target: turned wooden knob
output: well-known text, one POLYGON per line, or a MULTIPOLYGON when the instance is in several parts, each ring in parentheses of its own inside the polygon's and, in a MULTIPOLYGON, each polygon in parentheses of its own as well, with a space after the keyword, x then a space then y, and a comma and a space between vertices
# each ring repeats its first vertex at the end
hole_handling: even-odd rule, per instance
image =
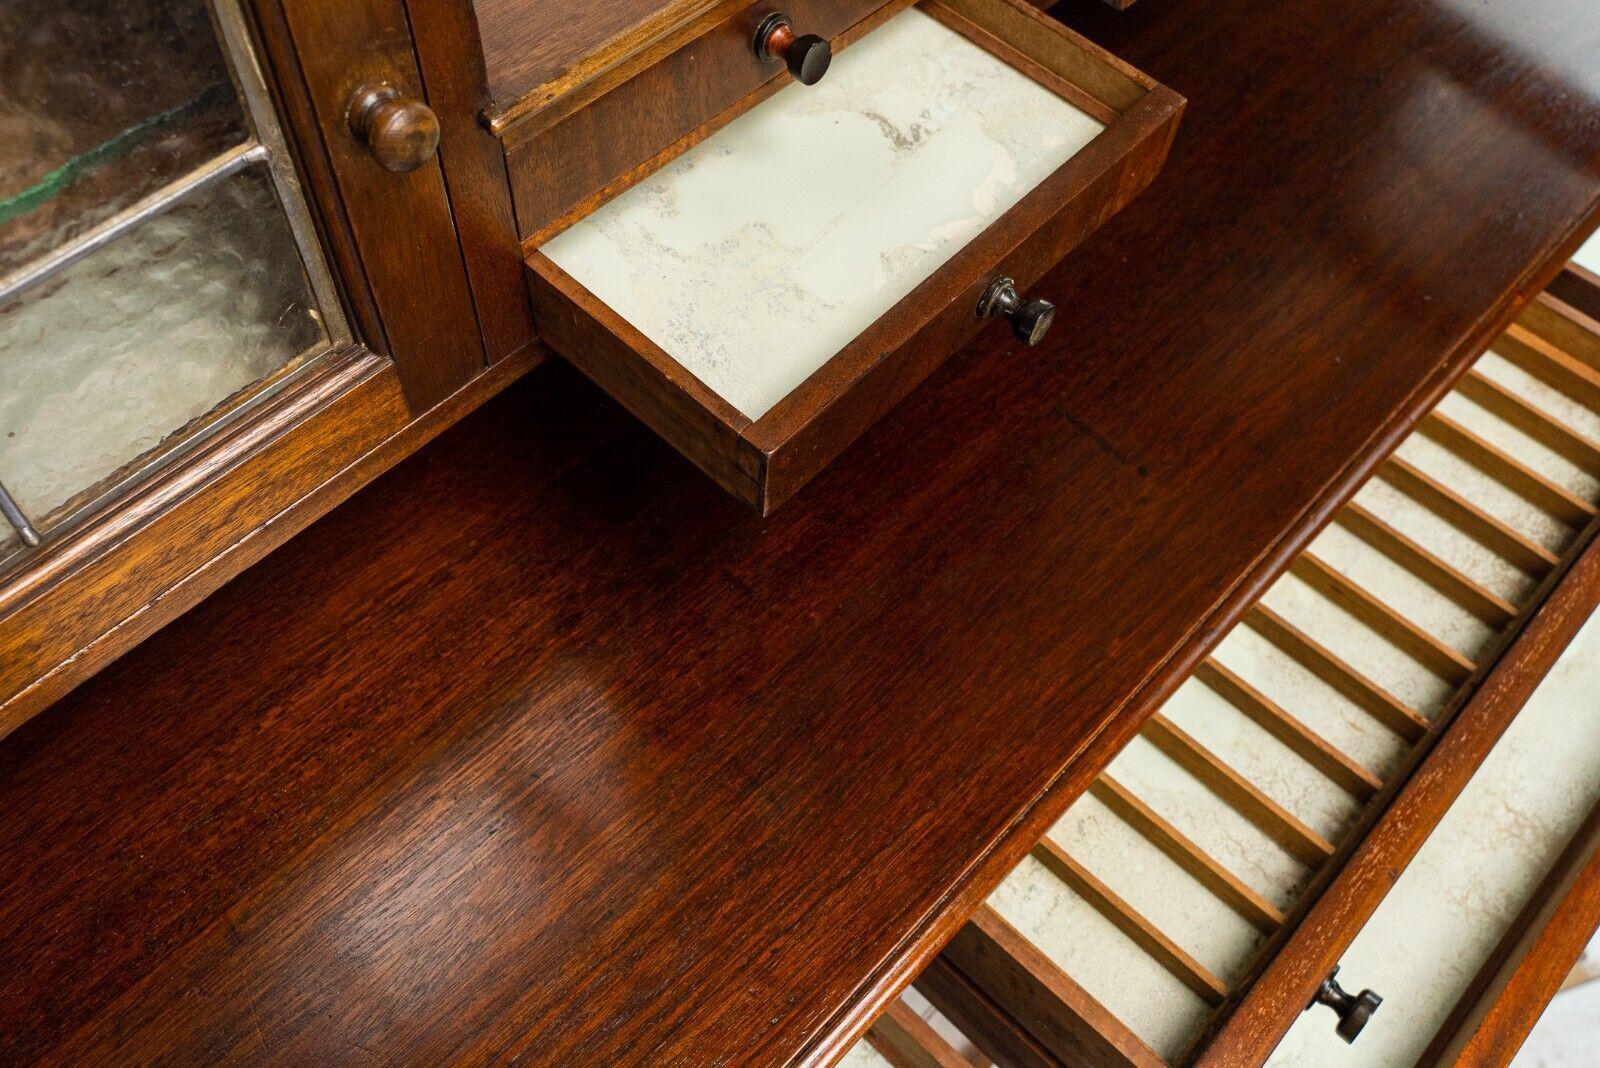
POLYGON ((1336 965, 1319 987, 1306 1010, 1320 1004, 1331 1008, 1339 1018, 1335 1031, 1346 1043, 1353 1043, 1382 1003, 1382 998, 1369 989, 1363 990, 1358 994, 1352 994, 1344 990, 1335 980, 1339 970, 1336 965))
POLYGON ((392 172, 405 173, 416 170, 428 161, 436 151, 440 137, 440 127, 436 114, 420 100, 401 96, 391 85, 382 83, 364 86, 356 92, 348 110, 349 127, 357 138, 366 144, 379 165, 392 172))
POLYGON ((1042 341, 1053 322, 1056 309, 1052 303, 1041 299, 1023 300, 1012 278, 1001 276, 991 283, 980 300, 977 314, 980 319, 1003 317, 1011 324, 1015 336, 1031 347, 1042 341))
POLYGON ((781 13, 773 13, 762 19, 755 36, 755 50, 758 58, 765 60, 772 58, 782 59, 795 79, 806 86, 816 84, 826 73, 831 62, 831 47, 825 39, 814 34, 796 35, 789 17, 781 13))

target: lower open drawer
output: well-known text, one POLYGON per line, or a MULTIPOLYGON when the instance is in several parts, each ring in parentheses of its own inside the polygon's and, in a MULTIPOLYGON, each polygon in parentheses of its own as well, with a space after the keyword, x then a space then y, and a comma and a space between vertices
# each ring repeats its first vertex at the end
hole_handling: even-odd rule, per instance
POLYGON ((1600 324, 1547 295, 1538 299, 1459 383, 1042 840, 917 985, 998 1064, 1361 1066, 1508 1062, 1600 920, 1600 444, 1600 324))
POLYGON ((527 253, 528 281, 542 337, 732 493, 766 514, 794 493, 991 318, 1007 318, 1025 340, 1038 341, 1052 314, 1028 289, 1065 253, 1149 183, 1164 161, 1184 101, 1018 0, 927 0, 913 8, 876 13, 816 86, 789 85, 719 128, 688 134, 677 158, 527 253))

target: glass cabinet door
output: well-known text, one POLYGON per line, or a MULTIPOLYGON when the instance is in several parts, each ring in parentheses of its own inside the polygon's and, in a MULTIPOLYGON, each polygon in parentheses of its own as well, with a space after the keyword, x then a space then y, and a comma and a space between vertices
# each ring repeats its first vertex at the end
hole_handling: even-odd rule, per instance
POLYGON ((0 568, 15 565, 39 544, 106 503, 254 404, 349 336, 237 7, 221 0, 0 0, 0 226, 0 568))

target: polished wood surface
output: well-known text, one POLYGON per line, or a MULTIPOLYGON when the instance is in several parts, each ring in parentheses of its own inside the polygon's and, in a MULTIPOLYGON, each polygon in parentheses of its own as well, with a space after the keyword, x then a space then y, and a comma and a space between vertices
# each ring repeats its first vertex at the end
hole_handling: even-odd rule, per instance
POLYGON ((10 1062, 398 1057, 653 1065, 825 1059, 857 1037, 1395 441, 1574 247, 1600 196, 1595 56, 1582 0, 1528 0, 1485 9, 1425 0, 1147 0, 1127 12, 1072 6, 1075 25, 1192 101, 1168 168, 1150 190, 1032 289, 1060 307, 1052 336, 1032 351, 995 330, 954 358, 773 519, 757 520, 565 367, 547 365, 1 744, 0 1053, 10 1062))

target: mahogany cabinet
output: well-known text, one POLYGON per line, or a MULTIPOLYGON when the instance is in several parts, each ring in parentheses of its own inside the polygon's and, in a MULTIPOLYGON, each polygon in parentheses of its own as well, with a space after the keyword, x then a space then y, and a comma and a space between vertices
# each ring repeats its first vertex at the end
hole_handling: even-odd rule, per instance
POLYGON ((1030 289, 1044 272, 1147 184, 1163 163, 1184 101, 1019 0, 803 0, 789 9, 705 0, 618 4, 443 3, 151 0, 141 5, 22 5, 8 101, 36 113, 39 135, 5 180, 5 436, 0 439, 0 731, 10 729, 476 405, 555 348, 739 498, 764 514, 791 495, 990 320, 1004 319, 1031 344, 1049 328, 1054 306, 1030 289))

